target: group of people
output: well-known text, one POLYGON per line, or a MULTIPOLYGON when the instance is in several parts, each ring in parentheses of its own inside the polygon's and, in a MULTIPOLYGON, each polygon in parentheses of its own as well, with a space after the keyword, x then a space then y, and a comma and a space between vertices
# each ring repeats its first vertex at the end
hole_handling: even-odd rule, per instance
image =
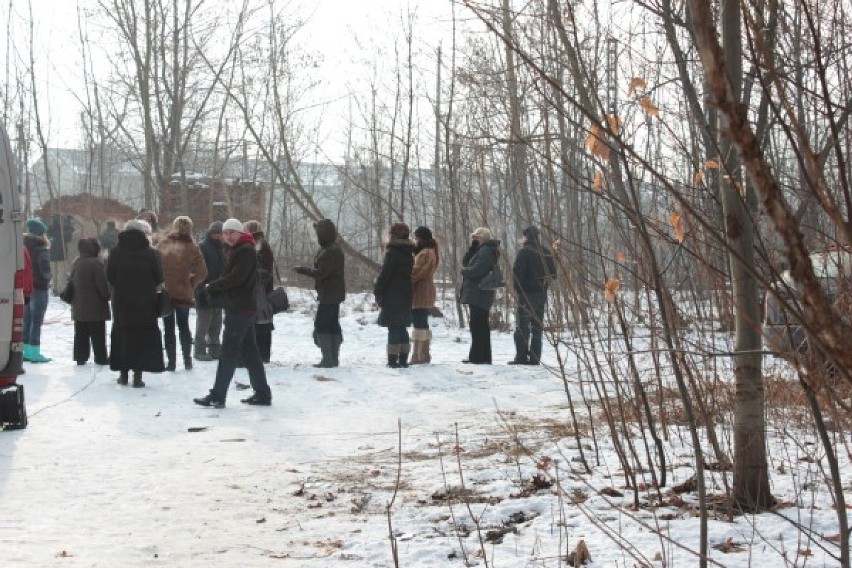
MULTIPOLYGON (((214 384, 207 395, 193 400, 201 406, 224 408, 228 389, 237 366, 246 367, 254 394, 241 401, 251 405, 270 405, 272 397, 263 365, 270 361, 273 324, 267 297, 273 286, 273 254, 259 222, 233 219, 211 223, 201 244, 195 244, 192 219, 179 215, 166 233, 155 232, 156 215, 145 211, 112 234, 112 238, 82 238, 77 243, 79 255, 72 265, 64 299, 70 302, 74 329, 73 356, 78 365, 85 365, 93 352, 95 364, 106 365, 119 373, 117 384, 144 387, 143 372, 176 371, 178 340, 184 368, 191 369, 194 360, 218 362, 214 384), (172 306, 159 329, 164 293, 172 306), (195 336, 189 329, 189 310, 196 308, 195 336), (107 353, 106 321, 113 319, 107 353), (102 245, 109 251, 103 261, 102 245)), ((400 222, 390 227, 382 265, 372 293, 380 309, 378 324, 387 328, 387 365, 394 368, 431 362, 430 311, 435 308, 436 292, 434 278, 440 264, 439 246, 428 226, 417 227, 411 240, 409 226, 400 222)), ((340 324, 340 304, 346 299, 345 260, 334 222, 324 219, 313 224, 319 246, 312 266, 296 266, 293 271, 314 279, 319 304, 315 315, 313 339, 323 355, 316 368, 338 367, 343 336, 340 324)), ((524 231, 524 243, 512 267, 517 298, 516 357, 510 364, 540 364, 542 329, 548 284, 556 272, 552 252, 541 245, 538 231, 533 226, 524 231)), ((472 342, 466 363, 491 364, 490 313, 502 277, 499 270, 500 244, 484 226, 472 232, 470 247, 463 260, 461 302, 469 306, 472 342)), ((51 361, 41 351, 41 328, 49 297, 51 277, 47 227, 37 218, 26 221, 25 259, 32 274, 32 290, 27 295, 23 328, 25 361, 39 363, 51 361)))

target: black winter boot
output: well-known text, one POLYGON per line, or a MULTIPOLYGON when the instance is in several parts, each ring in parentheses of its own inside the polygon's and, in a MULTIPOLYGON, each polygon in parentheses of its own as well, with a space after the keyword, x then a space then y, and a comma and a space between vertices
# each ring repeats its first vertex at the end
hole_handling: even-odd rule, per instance
POLYGON ((145 387, 145 383, 142 380, 142 372, 133 370, 133 380, 132 387, 137 388, 141 388, 145 387))
POLYGON ((128 385, 129 381, 129 372, 125 370, 121 370, 119 376, 116 380, 117 384, 124 386, 128 385))
POLYGON ((336 352, 336 336, 329 334, 315 334, 315 341, 320 348, 322 353, 322 357, 321 361, 313 366, 317 368, 330 368, 337 367, 336 352))
POLYGON ((165 343, 165 348, 167 359, 166 371, 176 371, 176 344, 165 343))
POLYGON ((408 359, 410 351, 410 344, 406 343, 399 346, 398 366, 404 368, 409 368, 408 359))
POLYGON ((190 370, 193 368, 192 359, 192 351, 193 343, 191 339, 188 341, 181 340, 181 348, 183 357, 184 367, 186 370, 190 370))
POLYGON ((387 357, 388 361, 387 366, 391 368, 400 368, 400 345, 396 344, 387 344, 387 357))

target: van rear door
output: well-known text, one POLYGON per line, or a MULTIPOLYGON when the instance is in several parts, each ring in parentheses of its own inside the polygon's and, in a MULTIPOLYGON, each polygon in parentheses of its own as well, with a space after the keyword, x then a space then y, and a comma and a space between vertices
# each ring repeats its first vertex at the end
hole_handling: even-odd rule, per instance
POLYGON ((19 189, 16 182, 16 161, 12 153, 8 135, 4 125, 0 122, 0 376, 17 374, 20 362, 11 361, 12 335, 14 322, 15 278, 16 272, 23 269, 23 220, 20 205, 19 189), (16 369, 7 369, 11 362, 16 369))

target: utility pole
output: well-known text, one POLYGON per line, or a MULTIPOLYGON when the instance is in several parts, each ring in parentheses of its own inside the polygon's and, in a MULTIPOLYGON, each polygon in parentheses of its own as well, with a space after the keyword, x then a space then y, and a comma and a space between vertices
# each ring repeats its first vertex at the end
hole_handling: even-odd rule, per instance
POLYGON ((434 190, 436 198, 440 195, 441 179, 440 160, 441 132, 441 45, 439 44, 437 51, 436 86, 435 109, 435 137, 433 167, 433 178, 434 190))

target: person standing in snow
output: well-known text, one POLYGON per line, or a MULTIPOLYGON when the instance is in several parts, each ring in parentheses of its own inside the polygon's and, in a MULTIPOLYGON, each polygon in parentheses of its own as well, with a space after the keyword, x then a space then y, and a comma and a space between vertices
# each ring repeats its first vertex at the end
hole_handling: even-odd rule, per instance
POLYGON ((493 239, 491 231, 485 227, 479 227, 471 234, 472 244, 463 259, 461 295, 461 303, 469 305, 470 319, 471 345, 468 358, 462 362, 474 364, 492 364, 489 314, 496 296, 495 289, 483 289, 481 285, 486 276, 497 266, 500 254, 500 241, 493 239))
POLYGON ((342 250, 338 244, 336 228, 331 220, 324 219, 315 223, 314 227, 320 248, 315 257, 313 268, 301 266, 293 267, 297 273, 313 278, 318 295, 319 304, 314 324, 314 342, 322 350, 322 360, 314 367, 325 368, 337 367, 339 363, 339 353, 343 338, 339 321, 340 305, 345 299, 345 280, 344 276, 345 260, 342 250))
POLYGON ((539 365, 541 360, 543 323, 549 282, 557 274, 552 252, 540 243, 539 231, 534 227, 528 227, 523 232, 524 239, 522 248, 517 253, 513 267, 514 287, 516 295, 516 328, 514 335, 516 354, 510 365, 539 365))
POLYGON ((141 377, 143 372, 160 373, 164 371, 162 338, 158 324, 158 305, 157 294, 164 286, 164 277, 159 254, 150 244, 151 227, 145 220, 134 219, 127 222, 118 237, 118 243, 111 253, 106 265, 107 280, 112 287, 112 305, 114 322, 111 329, 110 368, 120 373, 116 383, 120 385, 128 385, 129 373, 133 371, 133 387, 139 388, 146 386, 141 377))
POLYGON ((71 312, 74 327, 73 357, 77 365, 84 365, 93 350, 95 365, 109 365, 106 341, 106 321, 111 318, 109 305, 110 295, 104 263, 99 257, 100 247, 97 238, 83 238, 78 241, 78 249, 79 255, 72 264, 70 278, 72 279, 74 292, 71 304, 71 312))
POLYGON ((214 386, 205 397, 193 399, 196 404, 207 407, 224 408, 228 389, 239 360, 243 362, 248 371, 251 385, 254 390, 253 395, 241 401, 246 404, 267 406, 271 404, 271 392, 267 382, 263 361, 258 349, 254 332, 254 323, 256 316, 256 290, 258 274, 258 263, 254 239, 250 233, 244 232, 242 223, 236 219, 227 219, 223 225, 223 238, 230 247, 222 276, 207 284, 203 293, 208 296, 211 304, 221 303, 224 307, 224 329, 221 353, 218 362, 214 386))
POLYGON ((29 219, 25 225, 24 244, 30 255, 32 266, 33 288, 30 300, 25 306, 23 320, 23 357, 25 361, 37 363, 48 362, 52 360, 41 353, 41 330, 49 300, 49 291, 52 277, 51 268, 50 241, 47 235, 47 227, 40 219, 29 219))
POLYGON ((205 305, 201 292, 206 284, 219 278, 224 270, 225 262, 225 252, 222 240, 222 221, 216 221, 210 224, 205 238, 199 245, 207 271, 207 277, 195 288, 196 307, 195 360, 208 361, 218 359, 221 345, 220 336, 222 325, 222 308, 205 305))
POLYGON ((258 258, 260 283, 257 300, 258 312, 254 328, 259 351, 265 364, 271 361, 271 353, 272 331, 274 330, 272 309, 265 297, 273 290, 274 258, 272 250, 265 236, 262 224, 254 219, 244 223, 244 231, 251 233, 255 241, 255 248, 258 258))
POLYGON ((115 225, 115 221, 108 221, 105 228, 101 233, 98 239, 101 248, 105 250, 107 254, 117 245, 118 234, 119 232, 115 225))
POLYGON ((414 327, 412 334, 412 351, 411 364, 431 363, 430 345, 432 337, 428 322, 430 310, 434 307, 436 299, 436 290, 434 279, 439 263, 439 255, 437 243, 428 227, 422 226, 416 229, 414 233, 416 246, 414 265, 412 273, 413 294, 412 305, 412 319, 414 327))
POLYGON ((173 221, 172 230, 159 241, 156 248, 160 253, 165 280, 165 288, 169 294, 174 311, 163 320, 165 345, 167 357, 166 371, 176 371, 176 347, 175 326, 177 325, 185 370, 192 369, 192 352, 193 340, 189 325, 189 310, 195 306, 195 287, 207 277, 207 270, 202 253, 192 237, 193 224, 191 218, 184 216, 178 216, 173 221))
POLYGON ((374 287, 374 297, 380 308, 378 324, 388 328, 387 365, 392 368, 407 367, 410 350, 410 343, 407 328, 412 322, 412 298, 413 294, 412 277, 415 245, 409 238, 409 228, 407 224, 399 222, 393 224, 389 231, 389 237, 383 263, 374 287))

